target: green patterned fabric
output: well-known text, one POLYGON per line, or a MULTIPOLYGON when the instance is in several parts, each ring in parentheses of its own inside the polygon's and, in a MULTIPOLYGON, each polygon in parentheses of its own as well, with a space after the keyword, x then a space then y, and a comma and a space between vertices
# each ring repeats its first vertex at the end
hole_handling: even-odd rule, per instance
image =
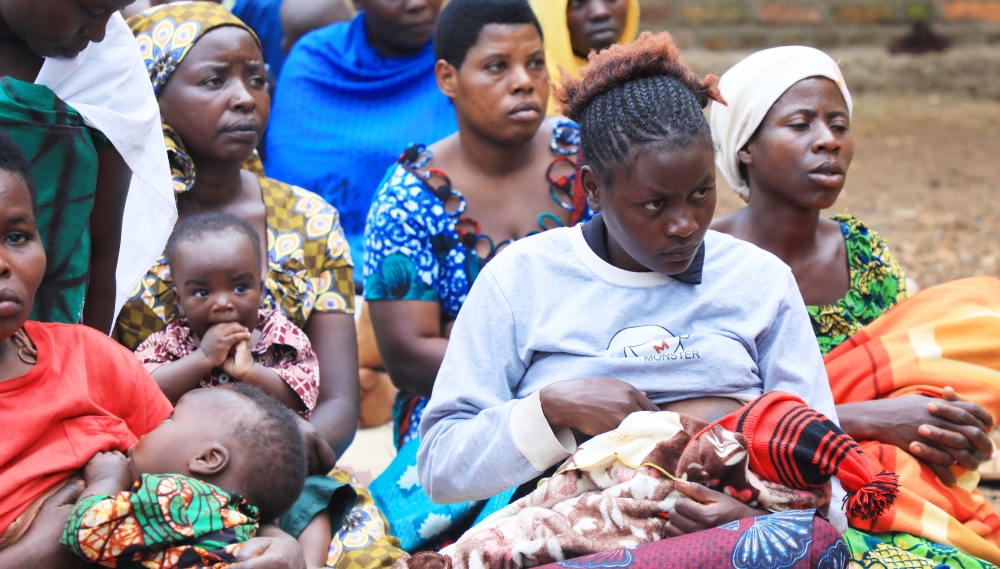
POLYGON ((851 566, 872 569, 948 568, 953 569, 995 569, 995 565, 964 553, 954 547, 937 544, 909 534, 896 532, 871 534, 849 528, 842 536, 852 556, 851 566))
POLYGON ((233 562, 242 544, 254 536, 258 527, 258 510, 236 494, 227 492, 211 484, 181 475, 154 475, 146 474, 128 491, 112 496, 103 493, 90 496, 77 503, 70 515, 61 540, 61 545, 89 562, 124 569, 142 569, 153 566, 163 569, 188 569, 216 567, 233 562))
POLYGON ((60 99, 47 87, 5 77, 0 79, 0 127, 8 131, 30 161, 38 192, 37 224, 47 256, 47 267, 42 283, 37 292, 30 319, 49 322, 76 323, 80 321, 90 266, 90 244, 89 219, 94 203, 98 169, 97 147, 106 147, 111 145, 100 132, 85 125, 81 115, 60 99))
POLYGON ((821 351, 824 356, 907 296, 904 272, 889 250, 885 240, 859 220, 849 215, 839 215, 831 218, 840 223, 847 251, 850 287, 845 297, 831 305, 807 307, 821 351))

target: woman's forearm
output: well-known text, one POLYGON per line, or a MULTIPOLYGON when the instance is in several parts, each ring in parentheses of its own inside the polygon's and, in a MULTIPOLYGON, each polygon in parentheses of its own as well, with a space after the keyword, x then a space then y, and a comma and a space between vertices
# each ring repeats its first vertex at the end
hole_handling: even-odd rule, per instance
POLYGON ((357 359, 358 355, 356 332, 353 315, 346 314, 312 313, 304 330, 309 338, 318 359, 320 376, 320 387, 318 400, 309 421, 327 442, 339 458, 353 440, 357 428, 360 402, 360 390, 357 359))
POLYGON ((856 440, 880 440, 877 423, 878 417, 878 401, 861 402, 837 405, 836 409, 841 428, 848 435, 856 440))
POLYGON ((408 342, 405 349, 400 346, 395 348, 387 346, 383 348, 383 342, 379 341, 379 349, 383 356, 384 365, 394 385, 404 391, 425 397, 429 397, 448 346, 448 340, 440 337, 425 337, 408 342))
POLYGON ((83 312, 83 323, 106 334, 110 333, 114 321, 117 292, 116 273, 120 247, 124 211, 132 173, 118 152, 113 148, 102 148, 98 150, 99 167, 93 209, 90 219, 91 244, 90 273, 83 312))

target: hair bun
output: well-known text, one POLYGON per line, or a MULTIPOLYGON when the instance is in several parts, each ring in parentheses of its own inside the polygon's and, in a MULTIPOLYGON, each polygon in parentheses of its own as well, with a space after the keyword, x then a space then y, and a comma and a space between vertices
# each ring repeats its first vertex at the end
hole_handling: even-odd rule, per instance
POLYGON ((725 104, 717 86, 718 79, 717 75, 709 75, 700 80, 679 57, 677 48, 668 32, 653 33, 648 31, 642 33, 635 42, 628 44, 617 44, 591 55, 588 64, 580 71, 580 78, 573 78, 560 66, 561 75, 560 84, 554 86, 561 113, 569 119, 579 122, 585 110, 594 99, 624 84, 647 77, 666 76, 677 78, 693 93, 703 109, 712 100, 725 104))

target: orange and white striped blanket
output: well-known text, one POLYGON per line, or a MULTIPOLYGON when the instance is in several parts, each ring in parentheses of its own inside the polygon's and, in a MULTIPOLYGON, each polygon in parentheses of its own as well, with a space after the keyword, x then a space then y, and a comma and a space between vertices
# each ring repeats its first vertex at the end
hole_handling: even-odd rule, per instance
MULTIPOLYGON (((1000 422, 1000 280, 993 277, 976 277, 960 280, 927 289, 901 303, 830 353, 825 362, 836 404, 842 404, 915 394, 939 397, 945 387, 952 386, 962 398, 982 406, 1000 422)), ((902 449, 874 441, 859 441, 875 472, 883 469, 895 472, 899 475, 900 493, 889 512, 873 520, 851 522, 856 529, 872 532, 906 532, 938 543, 951 545, 971 555, 1000 565, 1000 515, 977 489, 980 474, 953 465, 952 470, 959 482, 953 487, 946 487, 929 468, 902 449)))

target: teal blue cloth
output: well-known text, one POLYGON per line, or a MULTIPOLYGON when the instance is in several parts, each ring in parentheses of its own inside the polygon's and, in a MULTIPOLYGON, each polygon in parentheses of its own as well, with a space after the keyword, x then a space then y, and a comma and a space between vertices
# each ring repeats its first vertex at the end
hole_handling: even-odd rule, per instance
POLYGON ((281 529, 293 537, 297 538, 311 521, 321 512, 326 510, 331 522, 331 528, 338 528, 342 526, 352 508, 357 504, 357 493, 349 484, 341 482, 324 475, 315 475, 307 478, 303 489, 297 501, 288 512, 281 517, 280 522, 281 529))
POLYGON ((432 502, 420 483, 417 473, 416 460, 419 438, 414 438, 400 447, 396 457, 385 471, 369 485, 369 489, 378 507, 388 519, 393 535, 401 541, 401 549, 411 553, 422 550, 439 550, 444 542, 452 541, 484 518, 507 505, 516 488, 501 493, 488 500, 443 505, 432 502))

